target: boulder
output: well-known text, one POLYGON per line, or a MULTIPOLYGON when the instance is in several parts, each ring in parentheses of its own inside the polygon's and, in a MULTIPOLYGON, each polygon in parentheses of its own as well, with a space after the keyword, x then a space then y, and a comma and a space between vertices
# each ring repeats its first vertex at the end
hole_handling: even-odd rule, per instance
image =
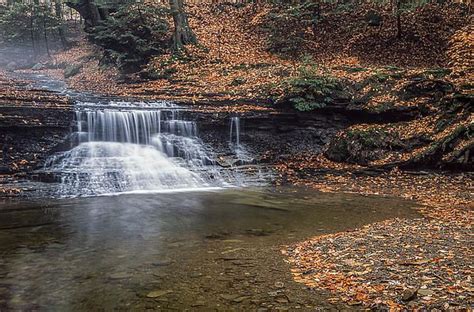
POLYGON ((401 88, 399 96, 403 100, 409 100, 414 98, 423 97, 430 97, 435 99, 439 99, 445 95, 449 94, 454 92, 454 86, 450 83, 446 81, 442 80, 434 79, 418 79, 408 83, 401 88))
POLYGON ((18 65, 16 62, 12 61, 13 62, 9 62, 6 66, 6 69, 9 71, 15 71, 13 70, 17 69, 18 65))
POLYGON ((369 129, 365 130, 353 129, 349 129, 334 137, 327 146, 324 152, 325 156, 329 159, 338 162, 345 162, 366 165, 371 161, 383 158, 391 150, 403 148, 403 144, 395 134, 378 129, 369 129))
POLYGON ((82 64, 72 64, 74 65, 67 66, 64 70, 64 76, 65 78, 69 78, 74 76, 80 73, 82 69, 82 64))
POLYGON ((37 71, 41 70, 46 69, 46 66, 45 65, 41 63, 38 63, 34 65, 31 69, 37 71))

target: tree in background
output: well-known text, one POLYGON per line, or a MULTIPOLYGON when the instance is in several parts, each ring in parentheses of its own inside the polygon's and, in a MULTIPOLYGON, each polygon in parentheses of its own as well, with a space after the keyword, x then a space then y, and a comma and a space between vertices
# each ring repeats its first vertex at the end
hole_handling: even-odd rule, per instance
POLYGON ((174 25, 173 40, 173 47, 176 52, 183 49, 184 45, 191 44, 195 44, 197 41, 196 37, 189 25, 187 14, 185 13, 183 0, 169 0, 170 10, 171 14, 173 18, 174 25))
POLYGON ((185 45, 196 43, 196 37, 189 25, 188 18, 185 12, 183 0, 169 0, 169 9, 159 5, 145 5, 139 1, 119 0, 94 0, 68 0, 67 5, 79 12, 85 22, 85 29, 90 40, 104 49, 103 63, 111 63, 117 65, 123 72, 131 72, 138 71, 152 56, 162 54, 170 50, 177 52, 183 51, 185 45), (171 15, 175 27, 170 35, 167 19, 171 15))
MULTIPOLYGON (((77 11, 85 21, 85 28, 87 32, 91 32, 93 28, 98 26, 102 23, 106 22, 111 13, 117 12, 123 8, 135 4, 141 5, 139 2, 123 0, 108 1, 102 0, 68 0, 66 4, 77 11)), ((185 45, 197 43, 196 37, 189 25, 187 15, 185 12, 183 0, 169 0, 169 12, 172 16, 174 25, 173 38, 173 50, 178 51, 182 50, 185 45)), ((141 6, 145 8, 150 6, 141 6)))
POLYGON ((108 15, 108 11, 101 8, 99 4, 96 3, 92 0, 73 0, 71 1, 66 1, 66 5, 71 8, 77 11, 80 15, 84 21, 85 29, 87 31, 94 27, 99 25, 100 22, 106 20, 108 15))
POLYGON ((104 49, 103 59, 102 63, 110 63, 115 65, 123 71, 128 72, 138 71, 142 65, 146 64, 151 57, 165 52, 169 45, 170 39, 168 35, 169 26, 167 20, 167 11, 163 8, 159 6, 144 6, 139 3, 123 5, 116 11, 109 14, 108 18, 89 30, 88 38, 93 42, 104 49))
POLYGON ((55 10, 56 19, 60 22, 58 26, 58 32, 62 45, 65 50, 69 45, 69 43, 66 37, 67 30, 64 21, 64 15, 63 8, 61 0, 55 0, 54 4, 55 10))
POLYGON ((56 12, 49 3, 41 3, 38 1, 32 4, 17 2, 10 3, 0 11, 0 37, 3 42, 14 45, 31 45, 35 55, 41 53, 41 46, 43 46, 45 52, 50 53, 51 38, 63 37, 61 41, 66 38, 62 13, 56 12))

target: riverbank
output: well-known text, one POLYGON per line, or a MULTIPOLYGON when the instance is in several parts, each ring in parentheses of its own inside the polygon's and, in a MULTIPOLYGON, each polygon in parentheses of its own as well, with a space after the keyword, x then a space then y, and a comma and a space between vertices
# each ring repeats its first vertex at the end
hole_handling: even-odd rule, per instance
POLYGON ((300 243, 288 246, 281 251, 292 266, 292 272, 295 280, 315 290, 324 290, 331 294, 330 300, 364 308, 387 309, 469 309, 473 302, 472 261, 472 226, 474 219, 472 196, 474 181, 472 173, 449 173, 416 171, 406 172, 395 170, 383 173, 360 167, 343 167, 339 164, 334 164, 320 156, 318 164, 309 169, 301 159, 277 165, 285 181, 295 185, 303 185, 323 192, 345 192, 368 195, 393 196, 414 200, 421 205, 417 209, 424 217, 416 219, 395 219, 379 222, 350 231, 314 237, 300 243))
POLYGON ((24 180, 29 173, 41 166, 52 153, 60 148, 69 134, 73 116, 70 99, 52 92, 36 89, 28 81, 16 79, 8 76, 0 71, 0 140, 1 144, 0 157, 2 161, 0 167, 0 196, 15 196, 22 191, 22 187, 17 184, 18 180, 24 180))

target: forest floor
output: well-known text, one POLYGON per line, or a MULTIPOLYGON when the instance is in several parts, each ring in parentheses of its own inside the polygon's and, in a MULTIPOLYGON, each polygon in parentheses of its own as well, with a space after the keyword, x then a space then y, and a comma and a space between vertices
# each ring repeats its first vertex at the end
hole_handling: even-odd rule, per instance
POLYGON ((472 106, 474 71, 474 43, 472 18, 460 6, 443 6, 429 5, 404 17, 404 33, 401 39, 396 38, 396 25, 388 13, 383 12, 384 28, 366 26, 365 16, 372 8, 363 5, 354 10, 342 11, 328 8, 317 28, 305 30, 303 35, 295 32, 300 25, 286 11, 282 12, 269 5, 249 6, 218 5, 189 6, 190 23, 198 38, 200 44, 188 47, 181 57, 170 54, 154 57, 144 70, 160 78, 153 80, 140 79, 139 75, 123 75, 113 67, 101 65, 101 51, 83 40, 67 51, 55 54, 52 60, 45 60, 39 71, 63 79, 66 65, 78 69, 66 81, 71 89, 95 92, 101 94, 153 99, 167 99, 195 105, 211 104, 205 109, 221 111, 241 112, 275 108, 274 104, 285 97, 288 79, 296 79, 304 67, 314 68, 320 75, 337 78, 350 91, 349 99, 343 108, 349 119, 358 112, 385 121, 355 122, 333 140, 326 155, 333 160, 337 158, 373 166, 380 166, 397 163, 417 166, 421 163, 432 162, 434 167, 458 165, 468 162, 471 157, 467 151, 473 148, 474 141, 469 135, 473 128, 472 106), (292 55, 284 54, 278 44, 297 48, 292 55), (280 16, 279 20, 289 18, 286 28, 274 21, 274 16, 280 16), (352 150, 345 153, 340 152, 347 145, 352 150))
MULTIPOLYGON (((268 104, 281 95, 281 80, 296 76, 306 56, 310 56, 320 72, 357 84, 371 81, 359 96, 368 99, 362 104, 365 111, 380 112, 401 106, 405 109, 431 103, 424 97, 403 101, 398 98, 399 91, 415 80, 443 81, 467 99, 473 95, 473 38, 472 23, 461 20, 454 7, 438 11, 434 7, 409 18, 405 39, 394 40, 394 23, 390 20, 381 31, 358 22, 366 10, 354 12, 343 18, 354 20, 350 23, 330 18, 316 31, 308 29, 302 44, 298 59, 269 51, 268 31, 260 27, 267 22, 271 7, 200 6, 190 8, 190 22, 200 42, 199 46, 189 47, 185 58, 163 55, 153 59, 149 66, 162 75, 161 80, 145 81, 133 76, 124 76, 114 69, 99 66, 98 50, 83 42, 45 62, 45 68, 40 71, 62 79, 64 70, 57 64, 73 64, 81 68, 77 74, 67 79, 70 88, 110 95, 129 96, 151 99, 170 99, 190 103, 219 103, 232 104, 219 109, 240 111, 268 109, 268 104)), ((472 199, 474 185, 472 172, 455 173, 422 171, 379 170, 372 167, 406 159, 407 153, 398 153, 389 146, 389 152, 364 164, 336 163, 319 154, 293 155, 275 165, 282 178, 278 182, 311 187, 322 191, 395 196, 411 199, 419 203, 423 218, 412 220, 389 220, 347 232, 315 237, 282 250, 292 265, 295 280, 315 289, 331 292, 333 301, 365 308, 370 307, 401 309, 438 308, 442 309, 471 308, 474 302, 472 223, 474 218, 472 199)), ((355 124, 352 130, 388 127, 396 132, 398 137, 435 139, 448 135, 458 126, 473 127, 472 109, 462 109, 446 131, 435 130, 445 116, 431 107, 433 113, 407 121, 368 125, 355 124)), ((463 148, 474 143, 469 135, 459 145, 463 148)))
MULTIPOLYGON (((434 76, 440 74, 456 85, 470 84, 473 78, 472 65, 473 33, 471 20, 457 7, 443 7, 429 6, 406 17, 404 35, 401 39, 396 39, 396 29, 393 19, 385 16, 384 28, 368 27, 364 19, 371 7, 361 6, 343 13, 332 8, 327 11, 316 29, 305 29, 298 42, 293 42, 295 30, 302 26, 290 20, 284 28, 274 25, 278 31, 276 37, 271 26, 273 16, 281 16, 285 20, 287 12, 280 12, 270 5, 244 6, 199 4, 188 8, 190 23, 199 41, 197 46, 188 46, 182 55, 166 54, 158 56, 151 60, 144 70, 154 73, 157 79, 151 80, 141 79, 136 75, 123 75, 113 67, 101 65, 101 52, 83 39, 68 51, 57 53, 50 59, 45 59, 41 71, 62 78, 65 66, 77 66, 77 72, 66 80, 72 89, 117 95, 169 99, 178 99, 192 103, 205 101, 218 102, 252 102, 257 105, 268 104, 269 97, 276 98, 281 95, 281 84, 283 80, 296 76, 301 65, 306 62, 314 64, 323 74, 359 83, 371 77, 382 82, 388 78, 406 79, 423 74, 434 76), (292 54, 288 54, 275 47, 279 43, 295 48, 292 54)), ((386 98, 379 96, 370 105, 385 102, 386 98)))

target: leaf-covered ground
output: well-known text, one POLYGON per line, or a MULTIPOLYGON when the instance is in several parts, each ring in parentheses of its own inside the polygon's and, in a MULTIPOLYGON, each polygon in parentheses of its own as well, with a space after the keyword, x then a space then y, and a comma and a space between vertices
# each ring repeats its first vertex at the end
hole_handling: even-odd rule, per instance
POLYGON ((285 251, 294 267, 292 271, 296 281, 303 283, 313 288, 325 289, 331 292, 333 296, 331 300, 338 302, 343 301, 349 304, 381 309, 386 308, 395 309, 436 308, 444 310, 456 308, 467 308, 471 305, 474 291, 472 277, 473 270, 472 265, 474 259, 471 252, 473 248, 472 229, 470 225, 457 222, 445 222, 438 220, 411 220, 395 219, 389 221, 373 224, 351 232, 318 237, 292 247, 285 251))
POLYGON ((422 172, 402 172, 397 170, 387 173, 381 173, 356 165, 347 165, 330 162, 322 156, 308 158, 303 156, 278 166, 283 181, 296 185, 301 185, 327 192, 346 192, 369 195, 397 196, 417 201, 420 205, 418 209, 424 217, 412 220, 395 219, 373 224, 351 231, 316 237, 281 250, 292 264, 294 279, 314 289, 328 291, 335 302, 343 301, 349 304, 366 308, 389 309, 468 309, 473 305, 474 285, 472 278, 473 270, 473 250, 472 227, 474 219, 472 196, 474 181, 472 173, 453 174, 422 172))
MULTIPOLYGON (((325 74, 359 83, 370 78, 383 82, 388 78, 406 77, 435 68, 451 68, 449 79, 462 83, 472 81, 472 23, 460 6, 445 6, 429 5, 421 10, 415 10, 403 16, 404 32, 402 39, 397 39, 394 20, 387 10, 376 7, 385 19, 382 28, 368 27, 365 18, 368 11, 374 9, 373 4, 368 3, 349 8, 323 7, 321 20, 314 29, 305 26, 302 30, 303 43, 296 41, 293 28, 300 29, 300 25, 289 20, 282 28, 279 24, 270 29, 276 16, 285 21, 285 12, 268 4, 252 5, 192 4, 188 8, 190 23, 198 38, 200 44, 187 47, 187 51, 179 57, 169 54, 154 58, 144 70, 151 72, 157 79, 150 81, 143 81, 134 76, 124 77, 113 68, 98 66, 101 60, 100 51, 83 41, 69 51, 55 55, 53 64, 82 64, 82 72, 68 79, 71 88, 111 94, 187 100, 189 102, 235 100, 254 100, 255 104, 260 104, 270 97, 279 97, 282 91, 281 82, 298 74, 298 67, 309 58, 325 74), (290 56, 270 50, 272 37, 271 31, 275 31, 289 45, 296 45, 297 53, 290 56)), ((389 100, 384 92, 377 92, 376 96, 369 105, 376 106, 389 100)), ((50 72, 62 76, 62 70, 50 70, 50 72)), ((398 79, 399 85, 404 79, 398 79)))

